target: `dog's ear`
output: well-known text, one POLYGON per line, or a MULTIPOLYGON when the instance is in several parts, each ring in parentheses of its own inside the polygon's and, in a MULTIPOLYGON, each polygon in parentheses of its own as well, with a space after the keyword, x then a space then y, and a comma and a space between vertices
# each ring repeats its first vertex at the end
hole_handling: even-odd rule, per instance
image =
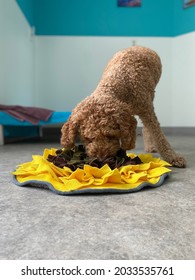
POLYGON ((63 126, 61 130, 62 135, 61 138, 61 145, 66 148, 72 148, 75 144, 78 132, 78 125, 77 123, 72 121, 70 117, 69 119, 63 126))

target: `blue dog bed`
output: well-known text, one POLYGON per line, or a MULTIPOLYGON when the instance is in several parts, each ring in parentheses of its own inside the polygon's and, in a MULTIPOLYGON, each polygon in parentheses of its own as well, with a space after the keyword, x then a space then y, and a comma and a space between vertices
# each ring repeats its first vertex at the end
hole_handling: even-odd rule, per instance
POLYGON ((0 111, 0 145, 4 144, 4 139, 7 137, 23 137, 27 136, 31 137, 40 135, 39 134, 39 128, 44 125, 49 125, 54 124, 63 123, 67 121, 71 113, 72 112, 53 112, 47 121, 39 121, 37 125, 33 125, 33 124, 27 121, 20 121, 7 113, 2 111, 0 111))

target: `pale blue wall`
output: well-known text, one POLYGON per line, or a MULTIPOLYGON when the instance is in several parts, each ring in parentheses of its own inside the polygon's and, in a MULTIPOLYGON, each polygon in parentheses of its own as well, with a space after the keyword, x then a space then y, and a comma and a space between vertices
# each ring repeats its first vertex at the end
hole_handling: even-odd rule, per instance
POLYGON ((4 104, 13 105, 17 104, 22 105, 32 106, 34 101, 34 45, 30 27, 14 0, 0 0, 0 103, 4 104))

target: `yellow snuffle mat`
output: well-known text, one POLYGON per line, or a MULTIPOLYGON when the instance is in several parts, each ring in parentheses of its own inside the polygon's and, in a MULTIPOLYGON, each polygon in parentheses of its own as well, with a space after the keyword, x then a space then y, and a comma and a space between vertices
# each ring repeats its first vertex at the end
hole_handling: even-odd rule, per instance
MULTIPOLYGON (((78 168, 74 171, 67 167, 60 168, 47 160, 49 155, 55 155, 57 149, 51 148, 53 149, 45 149, 43 155, 32 155, 32 161, 21 164, 17 167, 16 171, 13 172, 14 176, 14 182, 16 185, 23 186, 46 187, 58 194, 66 195, 70 194, 89 193, 101 193, 110 192, 114 193, 127 192, 131 192, 140 190, 144 187, 156 187, 161 185, 171 170, 166 166, 172 166, 168 163, 160 158, 155 158, 150 154, 140 154, 138 155, 142 162, 141 164, 123 166, 112 170, 107 164, 100 168, 90 166, 86 164, 83 169, 78 168)), ((132 158, 137 156, 134 154, 127 154, 132 158)))

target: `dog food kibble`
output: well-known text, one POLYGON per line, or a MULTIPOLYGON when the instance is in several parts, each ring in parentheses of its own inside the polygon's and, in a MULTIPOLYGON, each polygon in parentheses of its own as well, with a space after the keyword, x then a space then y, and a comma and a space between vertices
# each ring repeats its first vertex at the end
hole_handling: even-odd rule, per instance
POLYGON ((51 155, 49 155, 47 159, 50 163, 51 162, 58 167, 62 168, 66 166, 67 167, 68 167, 73 171, 74 171, 78 168, 83 169, 84 165, 87 164, 94 167, 100 168, 106 164, 112 169, 118 168, 122 166, 128 165, 132 165, 141 164, 142 162, 138 156, 132 159, 128 156, 127 156, 125 151, 121 150, 117 152, 116 156, 104 158, 100 160, 96 158, 88 157, 85 151, 85 149, 83 145, 78 145, 71 149, 60 149, 56 151, 56 155, 55 156, 51 155))

